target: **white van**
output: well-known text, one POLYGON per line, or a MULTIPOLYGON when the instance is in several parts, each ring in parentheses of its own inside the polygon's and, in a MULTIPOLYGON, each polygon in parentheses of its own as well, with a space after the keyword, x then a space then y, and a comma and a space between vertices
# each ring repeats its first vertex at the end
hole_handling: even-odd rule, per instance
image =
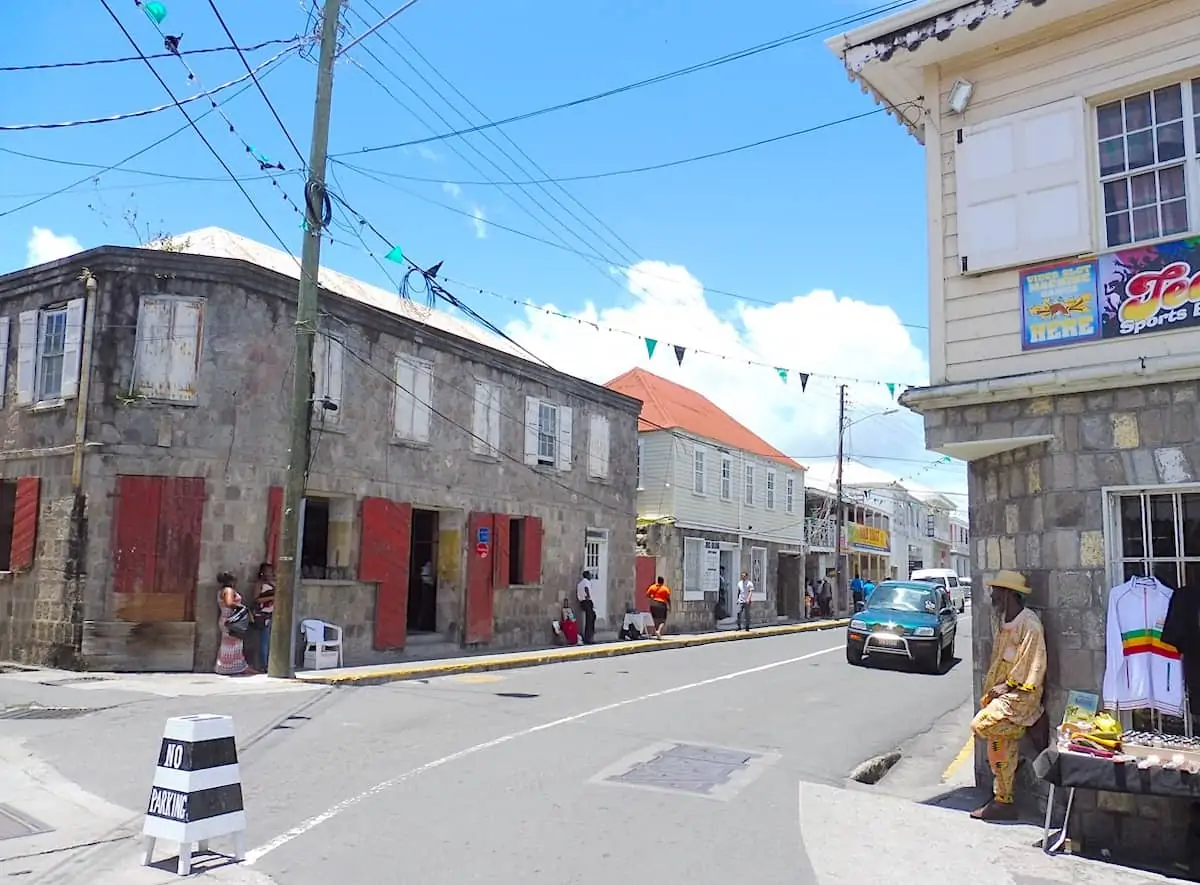
POLYGON ((933 569, 919 569, 912 572, 910 580, 927 582, 939 584, 945 588, 950 595, 952 604, 960 614, 965 612, 966 589, 953 569, 935 568, 933 569))

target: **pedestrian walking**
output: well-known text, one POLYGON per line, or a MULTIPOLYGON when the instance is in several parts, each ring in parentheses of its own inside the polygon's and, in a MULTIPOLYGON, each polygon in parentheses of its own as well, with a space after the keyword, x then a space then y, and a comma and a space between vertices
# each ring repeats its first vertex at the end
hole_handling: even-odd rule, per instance
POLYGON ((584 644, 592 644, 594 640, 596 617, 594 602, 591 595, 590 573, 585 569, 577 586, 577 594, 583 617, 582 640, 584 644))
POLYGON ((831 617, 832 613, 832 588, 830 583, 826 577, 820 583, 820 589, 818 599, 820 615, 825 618, 831 617))
POLYGON ((751 630, 751 620, 754 585, 746 572, 742 572, 737 586, 738 598, 737 627, 747 631, 751 630))
POLYGON ((671 590, 665 583, 662 575, 656 577, 656 582, 649 587, 646 594, 650 601, 650 610, 655 630, 655 638, 661 640, 667 617, 671 595, 671 590))

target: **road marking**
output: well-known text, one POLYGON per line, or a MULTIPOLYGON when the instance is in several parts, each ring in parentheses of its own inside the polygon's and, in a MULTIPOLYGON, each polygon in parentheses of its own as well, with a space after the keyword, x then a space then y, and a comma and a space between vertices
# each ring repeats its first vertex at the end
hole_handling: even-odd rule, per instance
POLYGON ((326 811, 308 819, 264 844, 246 853, 244 864, 251 866, 271 852, 308 833, 317 827, 365 800, 382 793, 419 775, 481 752, 525 737, 648 700, 659 698, 805 661, 830 652, 844 650, 844 643, 833 647, 687 684, 666 689, 608 704, 512 733, 456 752, 424 764, 378 784, 359 794, 339 802, 326 811))
POLYGON ((973 756, 974 748, 974 736, 972 735, 966 742, 959 752, 944 771, 942 777, 943 782, 950 780, 957 771, 967 760, 973 756))

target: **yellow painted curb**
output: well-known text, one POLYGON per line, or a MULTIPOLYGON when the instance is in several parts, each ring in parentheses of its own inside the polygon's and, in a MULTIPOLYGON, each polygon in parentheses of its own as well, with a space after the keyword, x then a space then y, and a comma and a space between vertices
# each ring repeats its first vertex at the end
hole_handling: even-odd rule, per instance
POLYGON ((966 742, 959 752, 943 772, 942 777, 943 782, 950 780, 962 765, 973 756, 974 748, 974 736, 972 735, 966 742))
POLYGON ((826 621, 759 627, 748 632, 736 630, 722 632, 669 637, 659 640, 618 641, 602 645, 552 649, 501 658, 484 656, 439 663, 435 661, 404 664, 363 672, 322 673, 311 671, 297 675, 297 679, 306 683, 340 686, 364 686, 469 673, 524 668, 557 662, 605 658, 655 651, 810 632, 845 627, 849 619, 835 619, 826 621))

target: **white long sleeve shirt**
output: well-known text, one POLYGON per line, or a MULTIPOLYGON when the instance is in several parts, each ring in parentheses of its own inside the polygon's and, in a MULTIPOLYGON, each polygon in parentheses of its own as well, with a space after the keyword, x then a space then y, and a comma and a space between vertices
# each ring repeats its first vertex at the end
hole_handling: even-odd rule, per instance
POLYGON ((1111 710, 1155 709, 1164 714, 1175 716, 1182 715, 1184 694, 1182 665, 1179 651, 1162 641, 1161 634, 1173 591, 1154 578, 1139 577, 1113 588, 1109 596, 1106 632, 1106 665, 1103 686, 1104 708, 1111 710))

